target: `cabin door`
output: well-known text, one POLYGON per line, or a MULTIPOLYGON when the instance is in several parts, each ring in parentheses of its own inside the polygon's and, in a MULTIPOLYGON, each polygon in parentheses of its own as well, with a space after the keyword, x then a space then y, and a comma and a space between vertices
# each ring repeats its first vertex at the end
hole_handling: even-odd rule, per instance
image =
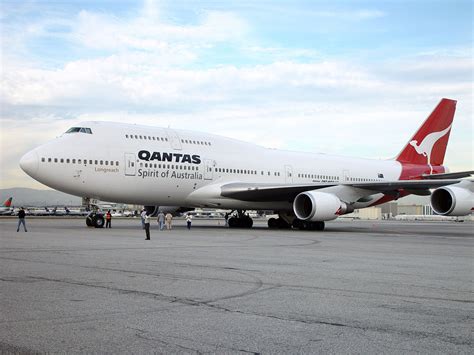
POLYGON ((125 175, 128 176, 135 176, 136 172, 136 161, 135 154, 133 153, 125 153, 125 175))
POLYGON ((207 180, 211 180, 213 179, 214 161, 210 159, 206 159, 205 162, 204 170, 205 168, 204 175, 204 179, 207 180))
POLYGON ((285 183, 293 183, 293 173, 292 166, 288 165, 285 165, 285 183))
POLYGON ((180 139, 176 131, 175 131, 171 129, 166 129, 166 133, 170 142, 172 149, 177 150, 182 150, 181 140, 180 139))

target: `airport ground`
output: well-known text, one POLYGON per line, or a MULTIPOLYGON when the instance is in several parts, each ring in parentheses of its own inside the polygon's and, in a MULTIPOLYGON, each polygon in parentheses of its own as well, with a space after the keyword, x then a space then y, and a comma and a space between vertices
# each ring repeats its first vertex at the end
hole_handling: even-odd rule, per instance
POLYGON ((255 353, 429 353, 472 354, 474 245, 473 222, 344 221, 328 223, 325 232, 268 230, 263 220, 250 230, 229 230, 218 220, 195 220, 190 232, 180 219, 172 231, 160 231, 153 225, 151 241, 146 241, 138 219, 114 219, 112 230, 86 228, 83 219, 28 218, 28 233, 16 233, 16 218, 1 218, 0 223, 0 353, 255 353))

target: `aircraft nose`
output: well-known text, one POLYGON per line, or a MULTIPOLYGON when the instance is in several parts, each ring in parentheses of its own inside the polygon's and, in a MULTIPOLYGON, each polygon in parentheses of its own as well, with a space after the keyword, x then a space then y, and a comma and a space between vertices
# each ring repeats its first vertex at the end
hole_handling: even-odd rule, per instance
POLYGON ((31 176, 32 176, 37 172, 39 163, 39 160, 37 152, 34 150, 27 152, 20 160, 20 166, 24 172, 31 176))

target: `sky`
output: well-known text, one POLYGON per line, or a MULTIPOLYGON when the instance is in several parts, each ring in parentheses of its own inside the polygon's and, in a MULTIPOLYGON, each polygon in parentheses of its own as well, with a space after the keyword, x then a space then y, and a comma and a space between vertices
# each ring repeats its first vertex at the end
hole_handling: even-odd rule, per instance
POLYGON ((459 101, 445 162, 451 171, 473 169, 473 6, 471 1, 317 1, 184 1, 180 0, 166 1, 22 1, 0 0, 0 108, 1 188, 20 187, 47 188, 28 177, 18 166, 19 159, 27 151, 56 137, 79 122, 87 120, 103 120, 190 129, 222 135, 274 148, 380 159, 395 157, 443 96, 459 101))

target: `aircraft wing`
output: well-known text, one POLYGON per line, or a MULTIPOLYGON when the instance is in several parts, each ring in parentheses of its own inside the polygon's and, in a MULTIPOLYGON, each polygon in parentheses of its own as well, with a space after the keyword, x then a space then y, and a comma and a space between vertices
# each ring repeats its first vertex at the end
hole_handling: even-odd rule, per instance
POLYGON ((275 184, 241 183, 236 182, 225 184, 221 186, 221 196, 246 201, 250 201, 254 202, 261 201, 292 201, 301 192, 342 185, 360 189, 368 190, 368 194, 379 193, 397 193, 401 190, 406 190, 413 194, 425 195, 430 193, 428 190, 439 187, 458 183, 462 180, 456 179, 431 179, 429 180, 399 180, 391 181, 369 182, 338 183, 334 182, 305 184, 275 184))

